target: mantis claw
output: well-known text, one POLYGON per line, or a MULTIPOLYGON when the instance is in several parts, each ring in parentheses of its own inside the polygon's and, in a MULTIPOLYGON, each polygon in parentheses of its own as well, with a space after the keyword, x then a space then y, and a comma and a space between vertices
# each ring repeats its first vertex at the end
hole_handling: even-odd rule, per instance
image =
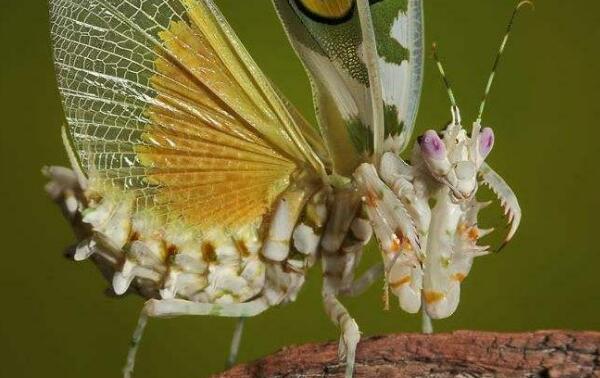
POLYGON ((486 185, 494 192, 499 199, 509 226, 509 230, 503 242, 496 251, 497 252, 503 249, 514 236, 519 226, 521 219, 521 209, 516 196, 512 190, 508 185, 503 178, 484 162, 481 166, 479 172, 483 182, 486 185))

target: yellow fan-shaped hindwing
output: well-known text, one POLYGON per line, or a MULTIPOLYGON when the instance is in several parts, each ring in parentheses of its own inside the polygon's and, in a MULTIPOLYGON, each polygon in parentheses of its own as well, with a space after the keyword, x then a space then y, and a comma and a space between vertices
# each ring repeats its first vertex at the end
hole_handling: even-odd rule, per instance
MULTIPOLYGON (((258 137, 252 126, 232 112, 215 93, 225 96, 229 104, 234 98, 237 103, 232 108, 243 108, 245 116, 253 118, 252 112, 259 109, 252 106, 253 98, 239 87, 234 77, 225 69, 219 57, 199 33, 183 23, 172 23, 169 31, 160 34, 166 45, 194 75, 184 71, 176 64, 159 57, 154 64, 158 72, 151 80, 151 85, 156 89, 159 106, 150 106, 146 113, 151 122, 145 129, 141 139, 146 143, 136 148, 137 156, 141 163, 150 170, 146 178, 155 189, 153 201, 156 207, 170 214, 178 214, 191 223, 205 228, 242 225, 253 222, 266 212, 276 198, 289 184, 289 177, 297 167, 292 158, 258 137), (200 118, 192 115, 186 116, 185 107, 192 104, 201 114, 200 118), (182 110, 182 115, 161 104, 166 104, 182 110), (181 91, 182 85, 173 85, 174 79, 179 84, 183 83, 188 90, 181 91), (212 86, 212 90, 205 86, 205 82, 212 86)), ((262 115, 255 113, 257 118, 262 115)))

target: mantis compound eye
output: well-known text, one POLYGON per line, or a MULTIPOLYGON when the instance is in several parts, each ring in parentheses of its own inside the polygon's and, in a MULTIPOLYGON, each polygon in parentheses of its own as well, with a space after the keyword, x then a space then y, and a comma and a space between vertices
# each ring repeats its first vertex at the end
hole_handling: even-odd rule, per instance
POLYGON ((446 149, 444 143, 435 131, 431 130, 427 130, 424 134, 419 140, 419 144, 422 152, 425 158, 429 159, 438 160, 442 160, 446 158, 446 149))
POLYGON ((447 155, 447 150, 443 140, 438 135, 434 130, 428 130, 423 135, 418 138, 420 153, 428 168, 432 175, 438 179, 447 174, 452 167, 447 155))
POLYGON ((481 130, 479 137, 479 153, 484 160, 490 152, 494 144, 494 134, 491 128, 486 127, 481 130))

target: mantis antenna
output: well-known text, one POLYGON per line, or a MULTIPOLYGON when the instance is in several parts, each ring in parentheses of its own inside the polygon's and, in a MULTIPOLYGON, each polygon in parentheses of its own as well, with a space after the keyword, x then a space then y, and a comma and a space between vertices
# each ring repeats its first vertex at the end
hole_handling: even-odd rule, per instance
POLYGON ((534 5, 530 0, 525 0, 518 3, 514 9, 508 24, 501 44, 496 56, 492 69, 491 73, 488 79, 487 83, 481 103, 479 108, 479 112, 477 118, 476 123, 480 123, 482 118, 483 113, 485 108, 487 98, 489 94, 495 75, 500 59, 503 53, 509 37, 511 32, 512 26, 515 18, 519 10, 523 5, 528 4, 534 7, 534 5))
POLYGON ((452 106, 451 107, 452 116, 454 125, 461 125, 461 119, 459 109, 456 103, 455 97, 452 90, 444 69, 440 60, 437 53, 437 44, 433 43, 432 47, 433 51, 433 57, 435 61, 445 86, 452 106))

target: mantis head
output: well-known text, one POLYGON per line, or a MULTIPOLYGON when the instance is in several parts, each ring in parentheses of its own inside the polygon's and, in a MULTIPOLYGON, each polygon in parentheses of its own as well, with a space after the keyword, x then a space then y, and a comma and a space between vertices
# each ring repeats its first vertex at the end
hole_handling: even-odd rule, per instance
MULTIPOLYGON (((482 164, 491 151, 494 143, 494 134, 492 129, 488 127, 481 128, 480 122, 474 122, 470 137, 460 123, 458 116, 440 135, 435 130, 429 130, 417 139, 418 154, 432 178, 449 188, 453 201, 458 202, 472 199, 478 188, 477 173, 482 164)), ((458 108, 453 114, 458 115, 458 108)))
POLYGON ((435 43, 433 47, 433 55, 447 91, 451 103, 452 121, 440 135, 433 130, 426 131, 417 141, 417 157, 422 159, 430 174, 434 179, 450 188, 450 192, 454 202, 458 202, 472 199, 477 189, 477 173, 493 147, 494 141, 494 134, 491 128, 487 127, 482 128, 481 121, 486 102, 495 74, 499 61, 508 40, 514 19, 519 9, 526 4, 533 5, 530 1, 526 0, 518 3, 512 14, 503 39, 495 59, 491 74, 489 76, 477 117, 470 134, 462 127, 459 109, 442 65, 437 55, 435 43))

